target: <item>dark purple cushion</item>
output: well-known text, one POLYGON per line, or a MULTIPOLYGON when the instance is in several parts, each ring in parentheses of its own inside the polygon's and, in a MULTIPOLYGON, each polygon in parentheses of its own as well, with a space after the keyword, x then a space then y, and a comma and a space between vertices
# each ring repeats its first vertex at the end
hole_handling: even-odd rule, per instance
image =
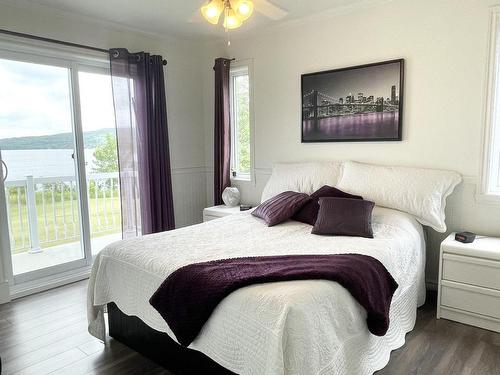
POLYGON ((317 220, 312 230, 313 234, 351 236, 373 238, 373 234, 371 222, 374 202, 364 200, 344 198, 319 198, 319 205, 320 207, 317 220))
POLYGON ((291 219, 308 224, 314 225, 317 219, 319 208, 319 198, 326 197, 351 198, 349 199, 363 199, 361 196, 353 195, 342 191, 334 187, 329 186, 325 185, 310 195, 311 200, 304 205, 291 219))
POLYGON ((304 204, 310 200, 310 198, 307 194, 294 192, 290 191, 286 191, 275 196, 267 200, 257 207, 252 213, 252 215, 261 218, 266 222, 269 227, 280 223, 292 217, 304 204))

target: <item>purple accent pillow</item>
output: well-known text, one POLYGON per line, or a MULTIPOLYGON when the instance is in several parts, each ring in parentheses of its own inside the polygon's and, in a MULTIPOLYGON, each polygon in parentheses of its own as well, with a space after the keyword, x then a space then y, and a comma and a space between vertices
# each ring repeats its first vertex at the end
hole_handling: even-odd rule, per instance
POLYGON ((252 213, 252 215, 261 218, 266 222, 268 226, 273 226, 282 222, 292 217, 310 198, 307 194, 294 192, 290 191, 286 191, 275 196, 267 200, 257 207, 252 213))
POLYGON ((314 225, 317 219, 319 208, 319 198, 326 197, 336 197, 341 198, 360 199, 360 200, 364 199, 360 196, 350 194, 331 186, 325 185, 310 195, 311 200, 304 205, 291 219, 308 224, 314 225))
POLYGON ((317 220, 313 228, 311 233, 316 234, 329 235, 352 236, 373 238, 373 234, 371 222, 374 202, 364 200, 344 198, 319 198, 319 205, 320 207, 317 220))

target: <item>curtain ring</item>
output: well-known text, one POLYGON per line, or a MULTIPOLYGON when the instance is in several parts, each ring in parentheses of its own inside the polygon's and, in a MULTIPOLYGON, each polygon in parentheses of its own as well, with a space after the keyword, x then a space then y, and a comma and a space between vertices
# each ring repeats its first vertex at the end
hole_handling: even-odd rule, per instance
POLYGON ((112 50, 112 57, 114 58, 118 58, 120 54, 119 50, 115 49, 116 50, 112 50))

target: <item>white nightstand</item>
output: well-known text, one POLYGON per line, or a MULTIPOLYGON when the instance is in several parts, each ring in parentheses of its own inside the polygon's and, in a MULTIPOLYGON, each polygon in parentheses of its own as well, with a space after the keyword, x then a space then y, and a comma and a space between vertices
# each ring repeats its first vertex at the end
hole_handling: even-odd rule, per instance
POLYGON ((437 318, 444 318, 476 326, 494 331, 500 332, 500 238, 477 236, 473 243, 465 244, 454 240, 454 232, 441 243, 439 275, 437 318))
POLYGON ((205 222, 219 218, 238 213, 240 213, 240 207, 238 206, 234 207, 230 207, 225 205, 220 205, 216 206, 210 207, 204 209, 203 212, 203 222, 205 222))

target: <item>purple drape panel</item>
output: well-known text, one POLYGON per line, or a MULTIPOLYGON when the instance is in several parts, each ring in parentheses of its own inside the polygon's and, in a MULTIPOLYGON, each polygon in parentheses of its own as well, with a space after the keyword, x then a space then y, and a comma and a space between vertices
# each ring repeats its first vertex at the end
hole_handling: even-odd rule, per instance
POLYGON ((151 56, 144 52, 130 53, 125 49, 111 49, 110 53, 112 82, 115 110, 120 176, 123 236, 125 238, 169 230, 175 228, 173 204, 165 89, 163 67, 163 60, 161 56, 151 56))
POLYGON ((230 96, 229 92, 230 86, 229 81, 230 77, 230 60, 223 58, 216 58, 214 67, 215 75, 215 95, 214 118, 214 204, 219 205, 223 203, 222 198, 222 193, 226 187, 231 186, 230 173, 231 135, 230 118, 230 96))

